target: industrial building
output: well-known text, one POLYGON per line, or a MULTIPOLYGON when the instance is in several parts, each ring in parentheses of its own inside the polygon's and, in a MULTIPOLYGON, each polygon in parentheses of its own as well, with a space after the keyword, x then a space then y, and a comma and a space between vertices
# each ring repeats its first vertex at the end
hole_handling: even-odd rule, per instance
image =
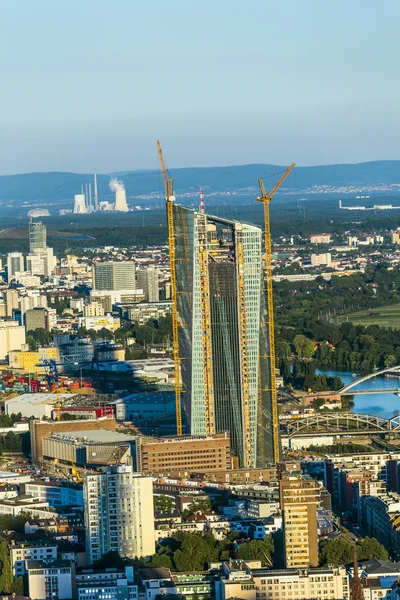
POLYGON ((136 459, 137 471, 157 475, 189 476, 192 472, 200 470, 206 471, 218 469, 225 470, 231 467, 231 455, 229 432, 208 437, 182 437, 154 439, 150 438, 138 437, 136 443, 136 459))
POLYGON ((148 392, 131 394, 123 398, 116 399, 113 404, 117 421, 127 421, 139 416, 147 418, 161 418, 164 416, 171 416, 175 414, 175 394, 172 392, 148 392))
POLYGON ((42 441, 43 447, 43 456, 44 460, 52 460, 69 464, 75 464, 82 467, 89 467, 118 464, 123 464, 130 463, 135 448, 136 436, 132 436, 112 431, 102 430, 78 430, 80 431, 54 432, 48 437, 44 437, 42 441))
POLYGON ((182 382, 185 389, 184 406, 191 433, 195 435, 209 435, 220 432, 230 431, 232 447, 238 458, 239 466, 248 467, 263 466, 278 459, 274 454, 271 384, 268 323, 261 256, 262 231, 257 227, 209 215, 174 203, 172 207, 174 228, 176 287, 176 307, 178 319, 179 355, 185 359, 180 362, 182 382))
POLYGON ((84 431, 102 430, 115 431, 116 427, 115 419, 111 417, 104 417, 91 420, 87 419, 79 421, 42 421, 35 419, 30 421, 31 449, 32 461, 43 461, 43 438, 50 437, 52 433, 84 431))
POLYGON ((53 410, 55 405, 59 400, 61 402, 65 399, 69 398, 71 394, 60 394, 38 393, 33 394, 29 393, 26 393, 5 401, 4 406, 5 414, 9 415, 21 413, 22 417, 28 419, 32 417, 37 418, 42 418, 51 419, 53 410))
POLYGON ((89 563, 92 564, 101 558, 106 552, 117 551, 122 557, 137 558, 153 555, 155 551, 154 532, 153 489, 152 479, 133 473, 132 467, 124 465, 103 468, 103 472, 87 475, 84 485, 85 505, 86 549, 89 563))

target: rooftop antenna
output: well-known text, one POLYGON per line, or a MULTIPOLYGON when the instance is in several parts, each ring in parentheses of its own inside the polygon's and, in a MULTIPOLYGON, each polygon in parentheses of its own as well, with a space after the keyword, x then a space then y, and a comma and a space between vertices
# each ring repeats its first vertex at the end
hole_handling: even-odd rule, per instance
POLYGON ((94 198, 95 208, 95 212, 97 212, 99 208, 98 202, 98 198, 97 181, 97 176, 98 175, 94 174, 94 198))
POLYGON ((201 213, 204 213, 204 193, 202 187, 200 190, 200 204, 199 209, 201 213))

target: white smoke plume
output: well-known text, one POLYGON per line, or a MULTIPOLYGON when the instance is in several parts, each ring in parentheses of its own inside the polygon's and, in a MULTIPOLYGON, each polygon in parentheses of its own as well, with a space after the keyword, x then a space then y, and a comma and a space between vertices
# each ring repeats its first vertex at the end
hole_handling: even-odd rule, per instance
POLYGON ((122 191, 125 189, 124 184, 123 182, 115 178, 111 178, 110 182, 109 183, 110 190, 114 192, 121 191, 122 191))

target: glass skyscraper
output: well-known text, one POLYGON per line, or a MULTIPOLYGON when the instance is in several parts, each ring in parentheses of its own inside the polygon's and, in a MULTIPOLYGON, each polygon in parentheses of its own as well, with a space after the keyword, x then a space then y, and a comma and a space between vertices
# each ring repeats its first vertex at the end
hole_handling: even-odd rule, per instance
POLYGON ((42 222, 38 221, 36 222, 31 220, 29 224, 29 246, 30 254, 33 254, 35 250, 40 249, 47 249, 47 228, 42 222))
POLYGON ((278 459, 273 454, 270 371, 268 356, 268 338, 263 270, 261 260, 262 230, 254 226, 213 216, 175 204, 173 210, 175 241, 175 265, 177 285, 177 309, 182 383, 186 391, 183 395, 185 412, 191 434, 204 435, 229 431, 233 450, 241 467, 261 467, 278 459))

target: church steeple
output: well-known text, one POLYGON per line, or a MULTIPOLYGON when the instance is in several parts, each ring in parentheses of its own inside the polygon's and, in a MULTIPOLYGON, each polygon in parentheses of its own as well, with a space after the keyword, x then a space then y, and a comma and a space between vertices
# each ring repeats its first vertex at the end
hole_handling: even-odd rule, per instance
POLYGON ((354 560, 353 558, 354 564, 353 575, 351 585, 351 600, 364 600, 364 597, 362 585, 359 575, 358 568, 357 553, 356 544, 354 544, 354 560))

